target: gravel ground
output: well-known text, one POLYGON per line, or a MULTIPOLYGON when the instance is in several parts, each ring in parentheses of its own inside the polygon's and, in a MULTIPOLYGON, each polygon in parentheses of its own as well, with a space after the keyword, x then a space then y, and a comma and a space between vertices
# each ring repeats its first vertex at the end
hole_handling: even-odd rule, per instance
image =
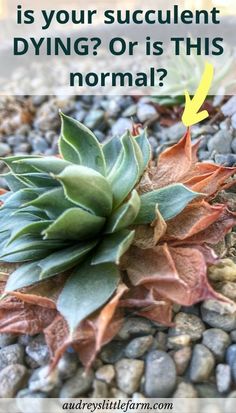
MULTIPOLYGON (((65 354, 52 374, 48 375, 49 352, 42 335, 34 337, 0 334, 0 397, 77 397, 81 396, 104 397, 132 397, 136 399, 150 397, 236 397, 236 313, 230 311, 227 304, 209 300, 199 305, 188 308, 176 306, 174 319, 175 327, 166 328, 139 317, 129 316, 117 337, 101 351, 91 371, 86 374, 75 353, 69 352, 65 354)), ((98 97, 82 96, 78 98, 37 96, 29 99, 4 97, 0 102, 0 157, 12 154, 44 153, 49 155, 57 153, 57 142, 60 125, 58 114, 58 108, 83 122, 94 131, 100 142, 115 134, 119 135, 132 126, 132 119, 147 126, 151 145, 156 153, 175 142, 182 136, 185 129, 179 121, 168 127, 162 125, 163 110, 155 105, 151 104, 147 98, 135 99, 131 97, 98 97)), ((193 139, 202 137, 199 153, 199 160, 209 160, 230 166, 236 164, 236 96, 221 104, 221 111, 217 111, 213 122, 209 122, 192 128, 193 139)), ((236 233, 232 232, 218 247, 219 255, 226 257, 218 271, 210 273, 210 277, 216 288, 230 298, 236 301, 236 255, 234 246, 236 239, 236 233)), ((231 199, 233 209, 236 210, 235 192, 225 194, 231 199)), ((4 171, 4 166, 0 164, 0 170, 4 171)), ((0 177, 0 186, 4 183, 0 177)))

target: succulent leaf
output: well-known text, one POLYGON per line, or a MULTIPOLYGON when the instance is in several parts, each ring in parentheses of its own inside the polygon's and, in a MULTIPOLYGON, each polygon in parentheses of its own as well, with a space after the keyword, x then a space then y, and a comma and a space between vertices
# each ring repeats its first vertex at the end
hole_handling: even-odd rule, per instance
POLYGON ((83 166, 78 166, 74 165, 66 168, 64 170, 57 178, 63 185, 65 193, 68 199, 79 206, 99 215, 100 216, 107 216, 111 213, 112 207, 112 194, 110 186, 106 179, 101 174, 90 168, 83 166))
POLYGON ((103 145, 103 152, 105 157, 106 165, 106 170, 108 176, 114 167, 118 159, 121 152, 121 149, 122 147, 120 139, 117 137, 113 137, 115 138, 112 138, 107 142, 103 145))
POLYGON ((8 279, 5 289, 6 292, 11 292, 34 284, 38 282, 39 282, 39 277, 41 269, 40 268, 37 263, 33 262, 35 263, 30 263, 24 264, 22 265, 11 274, 8 279))
POLYGON ((134 221, 138 214, 140 207, 140 198, 136 190, 133 190, 132 194, 130 199, 113 212, 107 222, 105 230, 106 233, 113 233, 129 227, 134 221))
POLYGON ((18 167, 29 167, 33 167, 34 171, 44 172, 54 174, 60 174, 65 168, 66 167, 70 165, 71 163, 62 159, 54 157, 50 157, 42 158, 38 157, 36 158, 29 158, 17 160, 12 162, 13 166, 18 165, 18 167))
POLYGON ((78 208, 72 208, 67 210, 61 215, 50 225, 47 228, 43 233, 45 235, 45 239, 59 239, 68 241, 73 240, 81 241, 85 239, 88 239, 92 236, 96 236, 100 232, 103 227, 105 223, 105 219, 106 218, 94 215, 87 211, 77 207, 78 208))
POLYGON ((97 250, 94 255, 92 259, 92 265, 107 263, 112 263, 119 264, 121 256, 128 250, 134 238, 135 231, 122 230, 113 234, 106 235, 103 239, 99 245, 97 250))
POLYGON ((201 195, 189 189, 181 184, 173 184, 161 189, 152 191, 145 194, 141 196, 141 205, 139 213, 135 221, 135 224, 146 224, 150 223, 155 220, 156 216, 156 206, 157 206, 162 216, 165 220, 169 220, 177 215, 193 200, 201 195))
MULTIPOLYGON (((99 172, 104 176, 106 172, 105 159, 102 150, 101 146, 97 140, 94 134, 87 128, 79 122, 61 113, 62 121, 62 133, 61 140, 65 142, 70 145, 77 154, 81 164, 85 166, 89 167, 99 172)), ((62 145, 61 147, 61 153, 64 159, 68 160, 65 156, 62 145)))
POLYGON ((91 241, 89 242, 77 244, 69 248, 63 249, 63 255, 61 251, 53 253, 43 260, 39 261, 39 265, 41 268, 40 279, 44 279, 48 277, 62 272, 74 267, 76 265, 81 262, 83 258, 87 256, 87 255, 96 245, 98 241, 91 241))
POLYGON ((116 164, 108 177, 108 181, 110 182, 112 189, 114 200, 114 208, 118 207, 132 190, 138 182, 140 175, 140 164, 139 166, 140 159, 137 159, 137 145, 131 136, 128 132, 121 138, 122 150, 121 155, 118 160, 118 165, 116 164))
POLYGON ((143 166, 142 173, 146 169, 151 159, 151 147, 149 143, 147 134, 147 130, 145 129, 139 136, 135 137, 135 140, 138 144, 141 150, 143 159, 143 166))
POLYGON ((88 316, 100 308, 104 304, 105 304, 115 291, 118 285, 120 278, 120 274, 115 264, 104 264, 91 266, 89 262, 86 262, 78 268, 70 277, 66 283, 61 293, 57 302, 57 307, 59 311, 64 317, 68 324, 71 335, 83 320, 88 316))
POLYGON ((30 207, 35 207, 45 211, 51 219, 55 219, 56 218, 66 210, 75 206, 72 202, 65 198, 63 188, 55 188, 44 193, 37 198, 32 201, 25 203, 25 207, 29 206, 30 207))

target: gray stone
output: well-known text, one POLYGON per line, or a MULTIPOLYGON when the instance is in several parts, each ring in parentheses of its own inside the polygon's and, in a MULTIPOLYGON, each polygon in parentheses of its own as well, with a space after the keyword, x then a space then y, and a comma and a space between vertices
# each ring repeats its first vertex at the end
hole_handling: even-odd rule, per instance
POLYGON ((106 398, 109 396, 109 392, 107 384, 105 382, 98 380, 94 380, 93 385, 93 389, 92 396, 90 397, 95 398, 106 398))
POLYGON ((211 350, 215 357, 217 361, 223 361, 227 347, 230 345, 230 338, 228 334, 222 330, 217 328, 207 329, 203 334, 203 339, 202 343, 208 348, 211 350))
POLYGON ((84 369, 80 368, 74 376, 68 380, 66 382, 62 387, 60 393, 60 398, 74 398, 80 396, 86 395, 87 392, 91 389, 93 381, 94 375, 92 371, 90 371, 86 373, 84 369))
POLYGON ((0 141, 0 156, 2 157, 10 154, 11 153, 11 149, 9 145, 5 143, 1 143, 0 141))
POLYGON ((208 144, 208 149, 210 152, 215 151, 222 154, 227 154, 231 152, 231 150, 232 136, 230 132, 226 130, 219 130, 214 136, 209 139, 208 144))
POLYGON ((149 120, 157 115, 157 112, 154 106, 150 104, 142 103, 138 105, 137 110, 137 116, 140 122, 145 122, 149 120))
POLYGON ((2 348, 8 346, 12 344, 17 340, 17 336, 15 334, 5 333, 0 333, 0 348, 2 348))
POLYGON ((209 378, 211 374, 214 367, 215 363, 214 357, 210 350, 205 346, 201 344, 196 344, 194 347, 191 361, 190 366, 190 377, 191 381, 195 383, 199 383, 203 382, 209 378))
POLYGON ((160 331, 156 334, 155 339, 155 340, 153 344, 153 349, 161 350, 162 351, 166 351, 167 349, 167 334, 161 331, 160 331))
POLYGON ((156 350, 149 353, 146 360, 145 379, 145 395, 149 397, 163 398, 168 397, 172 394, 175 389, 176 385, 176 369, 175 364, 171 357, 166 353, 162 351, 156 350))
POLYGON ((236 96, 234 96, 230 98, 221 108, 222 113, 226 116, 232 116, 235 112, 236 114, 236 96))
POLYGON ((226 354, 226 363, 230 365, 230 367, 232 367, 236 360, 236 344, 234 344, 230 345, 227 349, 226 354))
POLYGON ((236 329, 236 313, 234 309, 228 303, 222 302, 215 300, 207 300, 202 303, 201 310, 203 321, 210 325, 212 327, 219 328, 227 332, 229 332, 236 329))
POLYGON ((150 335, 152 334, 154 330, 152 324, 149 320, 143 318, 137 317, 133 317, 131 318, 127 318, 117 336, 117 338, 124 340, 127 340, 133 337, 137 336, 150 335))
POLYGON ((105 365, 101 367, 96 371, 95 375, 97 379, 105 382, 109 384, 112 382, 115 376, 115 370, 113 366, 114 365, 105 365))
POLYGON ((216 154, 214 158, 215 162, 215 163, 226 166, 231 167, 235 165, 236 163, 236 154, 228 154, 226 155, 216 154))
POLYGON ((132 122, 130 119, 124 118, 120 118, 113 124, 112 128, 112 132, 111 130, 113 136, 120 136, 126 132, 127 130, 131 130, 132 126, 132 122))
POLYGON ((43 138, 39 137, 36 137, 32 142, 32 147, 34 151, 40 153, 44 153, 47 148, 48 150, 48 145, 47 141, 43 138))
POLYGON ((90 129, 93 129, 99 127, 99 126, 104 119, 104 111, 102 110, 91 110, 87 115, 84 120, 84 124, 90 129))
POLYGON ((186 131, 186 129, 182 122, 177 122, 179 123, 176 123, 172 126, 166 129, 166 131, 165 131, 167 139, 171 140, 169 141, 174 141, 174 142, 179 140, 183 136, 186 131))
POLYGON ((230 332, 230 337, 233 343, 236 343, 236 330, 234 330, 230 332))
POLYGON ((10 365, 4 368, 0 373, 0 398, 13 398, 20 389, 25 386, 28 374, 27 368, 22 365, 16 364, 13 365, 10 365))
POLYGON ((179 349, 187 346, 190 345, 191 341, 191 339, 190 335, 186 334, 181 334, 181 335, 169 337, 168 338, 167 344, 169 349, 179 349))
POLYGON ((218 391, 222 394, 225 393, 229 392, 231 387, 231 373, 230 366, 229 366, 226 364, 218 364, 216 368, 216 383, 218 391))
POLYGON ((31 391, 27 388, 23 389, 22 389, 17 393, 16 397, 19 398, 46 398, 48 397, 46 393, 40 392, 33 392, 31 391))
POLYGON ((193 386, 192 384, 184 382, 181 382, 178 386, 174 394, 173 395, 174 398, 197 398, 198 396, 197 391, 193 386))
POLYGON ((59 373, 60 377, 64 380, 69 378, 73 376, 75 373, 78 367, 78 358, 76 354, 67 352, 65 353, 64 353, 60 360, 57 366, 59 373))
POLYGON ((190 336, 191 340, 194 341, 200 340, 205 329, 205 325, 204 324, 199 317, 193 314, 189 314, 181 312, 175 316, 174 320, 175 326, 171 328, 170 328, 168 333, 170 338, 171 337, 181 335, 186 335, 190 336))
POLYGON ((30 378, 28 386, 30 391, 37 392, 37 391, 41 391, 47 393, 51 392, 52 390, 60 384, 60 380, 58 370, 57 368, 50 372, 50 368, 49 366, 45 366, 39 368, 35 370, 30 378))
POLYGON ((178 375, 180 375, 180 376, 184 374, 189 364, 191 357, 192 353, 192 349, 189 347, 183 347, 183 348, 177 351, 173 354, 173 358, 176 365, 176 370, 178 375))
POLYGON ((126 359, 122 359, 116 363, 115 367, 117 384, 120 390, 130 395, 138 390, 140 385, 141 378, 143 374, 144 370, 144 362, 140 360, 126 359))
POLYGON ((153 337, 149 335, 150 336, 147 336, 135 338, 128 344, 125 350, 125 356, 129 358, 139 358, 141 357, 149 350, 153 343, 153 337))
POLYGON ((27 355, 31 357, 34 361, 38 363, 39 366, 43 366, 47 364, 50 360, 50 355, 48 347, 45 342, 44 336, 40 335, 36 337, 27 345, 26 350, 27 355))
POLYGON ((225 296, 234 301, 236 300, 236 283, 234 282, 225 282, 227 283, 222 283, 222 285, 220 287, 220 292, 225 296))
POLYGON ((24 354, 24 350, 22 346, 18 344, 13 344, 8 346, 1 349, 0 352, 0 371, 9 365, 18 364, 23 364, 24 354))
POLYGON ((124 349, 124 343, 116 341, 112 341, 112 342, 105 346, 101 352, 100 355, 101 358, 104 363, 111 363, 113 364, 123 357, 124 349))

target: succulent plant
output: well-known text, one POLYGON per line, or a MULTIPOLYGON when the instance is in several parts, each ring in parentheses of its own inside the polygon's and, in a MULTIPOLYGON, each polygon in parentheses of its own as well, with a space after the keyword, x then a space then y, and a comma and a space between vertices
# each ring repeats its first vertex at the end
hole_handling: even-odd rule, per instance
POLYGON ((27 156, 9 157, 3 159, 10 171, 4 175, 9 188, 8 192, 1 194, 0 222, 1 228, 0 258, 3 273, 1 290, 3 294, 0 304, 0 332, 24 332, 33 335, 43 330, 56 361, 68 345, 74 344, 85 364, 89 364, 101 346, 114 336, 123 321, 122 307, 134 307, 139 315, 170 325, 172 304, 176 302, 180 304, 189 305, 208 297, 219 297, 208 283, 206 274, 207 266, 215 261, 215 256, 207 245, 216 243, 235 223, 235 215, 229 211, 225 205, 210 205, 209 202, 235 172, 235 168, 220 167, 212 164, 198 164, 196 157, 197 145, 192 146, 189 130, 180 142, 160 155, 158 162, 151 160, 151 151, 145 130, 135 137, 128 130, 121 138, 115 137, 101 146, 92 132, 78 122, 62 114, 62 130, 59 142, 60 157, 27 156))

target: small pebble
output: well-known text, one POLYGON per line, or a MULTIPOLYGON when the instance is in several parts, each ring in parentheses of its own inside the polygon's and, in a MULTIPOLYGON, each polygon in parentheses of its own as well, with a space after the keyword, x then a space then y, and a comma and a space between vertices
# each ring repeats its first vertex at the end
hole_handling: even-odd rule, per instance
POLYGON ((211 350, 215 357, 217 361, 221 362, 224 358, 226 349, 230 344, 230 338, 228 334, 222 330, 216 328, 212 328, 207 330, 203 333, 203 339, 202 343, 208 348, 211 350))
POLYGON ((155 107, 149 104, 142 103, 138 105, 137 110, 137 116, 140 122, 145 122, 152 118, 156 116, 157 114, 155 107))
POLYGON ((121 339, 122 340, 127 340, 133 337, 138 336, 147 335, 151 335, 153 332, 153 328, 152 324, 149 320, 142 318, 136 317, 132 317, 134 318, 127 318, 117 336, 117 338, 121 339))
POLYGON ((24 350, 22 346, 18 344, 13 344, 8 346, 1 349, 0 350, 0 370, 1 370, 10 365, 17 364, 23 364, 24 354, 24 350))
POLYGON ((129 343, 125 349, 125 356, 129 358, 139 358, 141 357, 149 350, 153 343, 153 337, 151 336, 145 336, 143 337, 139 337, 134 339, 129 343))
POLYGON ((105 382, 98 380, 94 380, 93 385, 93 392, 91 397, 94 398, 108 398, 109 394, 109 392, 107 384, 105 382))
POLYGON ((191 341, 191 337, 187 334, 182 334, 182 335, 170 337, 168 337, 168 341, 167 344, 169 349, 179 349, 187 346, 190 345, 191 341))
POLYGON ((0 333, 0 349, 4 347, 8 346, 12 344, 17 340, 17 336, 15 334, 5 333, 0 333))
POLYGON ((60 398, 73 398, 81 396, 86 395, 89 390, 91 389, 93 381, 94 376, 91 370, 87 373, 86 374, 84 370, 85 369, 81 368, 80 368, 73 377, 66 381, 65 383, 62 387, 60 393, 60 398))
POLYGON ((115 366, 116 374, 116 379, 119 389, 125 392, 129 395, 130 395, 138 390, 140 385, 141 378, 144 371, 144 362, 140 360, 127 359, 123 359, 119 361, 118 361, 115 366))
POLYGON ((173 393, 173 398, 197 398, 198 396, 198 395, 196 390, 191 383, 189 383, 181 382, 178 386, 174 394, 173 393))
POLYGON ((174 320, 175 326, 169 329, 169 337, 171 337, 181 335, 186 335, 190 336, 191 340, 194 341, 200 340, 205 329, 205 326, 201 319, 197 316, 193 314, 189 314, 181 312, 180 312, 175 316, 174 320))
POLYGON ((162 398, 169 397, 175 389, 176 385, 176 369, 175 364, 171 357, 166 353, 162 351, 156 350, 149 353, 146 360, 145 377, 145 394, 149 397, 162 398))
POLYGON ((196 344, 193 349, 192 360, 191 358, 190 369, 190 378, 192 382, 196 383, 200 383, 206 381, 210 376, 214 367, 215 363, 214 357, 210 350, 205 346, 201 344, 196 344))
POLYGON ((23 365, 15 364, 14 365, 10 365, 6 367, 2 370, 0 372, 0 398, 13 398, 20 389, 25 386, 28 374, 28 370, 23 365))
POLYGON ((42 335, 40 335, 36 337, 27 345, 26 350, 27 355, 31 357, 40 366, 46 365, 50 360, 50 355, 49 350, 42 335))
POLYGON ((227 154, 231 152, 232 135, 231 134, 228 130, 219 130, 214 136, 209 139, 208 144, 208 149, 210 152, 215 151, 218 153, 223 154, 227 154))
POLYGON ((29 384, 28 386, 30 390, 34 392, 37 391, 41 391, 47 393, 51 392, 54 388, 60 384, 58 369, 56 368, 51 372, 50 373, 50 368, 49 366, 46 366, 35 369, 29 380, 29 384))
POLYGON ((110 384, 113 380, 115 376, 115 370, 113 366, 114 365, 105 365, 101 367, 96 371, 95 375, 97 379, 105 382, 108 384, 110 384))
POLYGON ((229 366, 226 364, 218 364, 216 368, 216 383, 218 391, 222 394, 227 393, 230 391, 231 385, 231 373, 230 366, 229 366))
POLYGON ((184 347, 174 353, 173 356, 174 361, 176 365, 176 370, 178 375, 180 375, 180 376, 184 374, 188 366, 191 359, 192 351, 193 350, 189 347, 184 347))
POLYGON ((218 328, 223 330, 229 332, 236 329, 236 312, 231 312, 230 304, 214 300, 205 300, 201 306, 201 310, 203 321, 210 325, 212 327, 218 328))

